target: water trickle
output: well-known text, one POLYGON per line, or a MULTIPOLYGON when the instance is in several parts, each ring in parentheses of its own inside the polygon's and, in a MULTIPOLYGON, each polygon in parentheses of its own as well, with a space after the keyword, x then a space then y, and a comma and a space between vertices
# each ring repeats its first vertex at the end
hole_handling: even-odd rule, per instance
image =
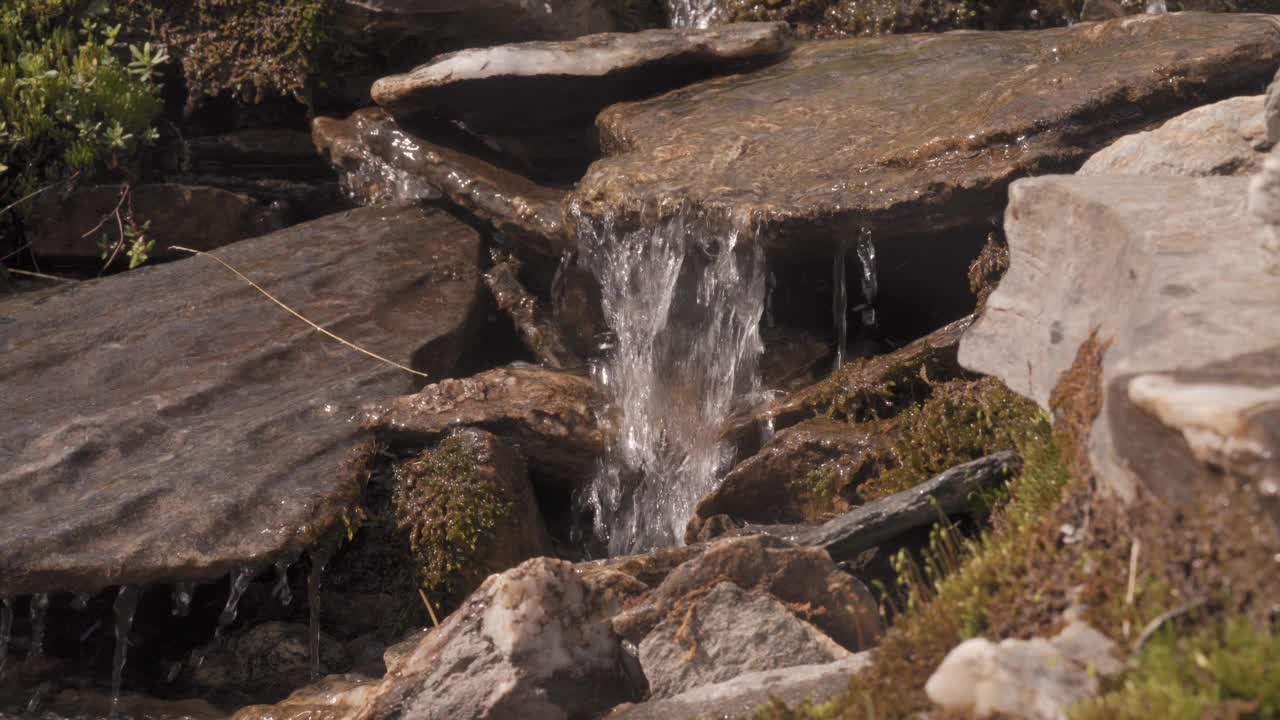
POLYGON ((44 681, 38 685, 31 695, 26 708, 26 712, 30 715, 38 713, 43 704, 46 697, 52 688, 52 681, 44 681))
POLYGON ((142 594, 141 588, 134 586, 121 586, 114 603, 115 629, 115 642, 112 671, 112 689, 111 716, 115 717, 123 681, 123 673, 128 653, 129 635, 138 604, 142 594))
POLYGON ((28 658, 37 658, 43 654, 43 645, 46 626, 45 622, 49 601, 49 594, 39 593, 31 597, 29 608, 29 618, 31 626, 31 641, 28 658))
POLYGON ((320 615, 321 601, 320 594, 322 575, 332 553, 327 549, 318 547, 310 553, 311 565, 307 580, 309 613, 309 626, 308 630, 309 638, 310 672, 313 681, 320 676, 320 615))
POLYGON ((1167 14, 1167 4, 1166 0, 1148 0, 1146 4, 1146 14, 1167 14))
POLYGON ((594 510, 596 536, 607 540, 610 555, 638 552, 677 542, 694 505, 712 489, 731 453, 719 430, 739 399, 755 392, 759 385, 757 366, 763 347, 758 329, 765 305, 766 271, 763 250, 756 231, 739 222, 712 222, 683 210, 659 222, 656 228, 618 231, 610 218, 598 223, 578 216, 580 261, 600 282, 604 314, 617 339, 609 359, 593 367, 593 374, 620 413, 618 432, 583 500, 594 510))
POLYGON ((675 28, 694 28, 703 29, 708 27, 719 19, 719 11, 716 0, 664 0, 671 26, 675 28))
POLYGON ((289 582, 289 577, 288 572, 292 562, 286 559, 282 559, 275 562, 274 566, 276 574, 276 583, 272 592, 273 596, 277 597, 283 606, 288 607, 292 602, 293 598, 289 582))
POLYGON ((71 607, 76 611, 81 612, 86 610, 89 602, 93 598, 93 593, 87 592, 79 592, 75 594, 71 603, 71 607))
POLYGON ((186 617, 189 612, 194 593, 196 583, 193 581, 179 581, 174 584, 171 597, 172 603, 172 609, 171 614, 175 617, 186 617))
POLYGON ((878 293, 878 270, 876 260, 876 251, 870 230, 863 227, 858 238, 857 253, 862 267, 862 291, 864 302, 861 321, 864 329, 874 328, 877 323, 874 301, 878 293))
POLYGON ((837 338, 835 369, 837 370, 844 365, 847 345, 848 322, 847 271, 847 259, 848 251, 853 243, 851 238, 846 236, 842 239, 835 256, 833 268, 833 291, 832 310, 837 338))
POLYGON ((7 650, 12 631, 14 616, 13 600, 10 598, 3 598, 0 602, 0 680, 3 680, 7 656, 7 650))
POLYGON ((225 605, 218 619, 218 625, 216 633, 220 633, 224 628, 234 622, 237 616, 237 609, 239 601, 248 587, 255 573, 254 569, 245 567, 239 570, 232 576, 229 594, 225 605))

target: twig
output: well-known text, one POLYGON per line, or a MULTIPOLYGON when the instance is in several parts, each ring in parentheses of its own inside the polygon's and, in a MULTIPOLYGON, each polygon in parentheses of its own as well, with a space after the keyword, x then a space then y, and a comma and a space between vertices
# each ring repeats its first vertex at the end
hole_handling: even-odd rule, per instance
MULTIPOLYGON (((63 181, 59 181, 47 185, 34 191, 14 202, 0 209, 0 215, 4 214, 21 204, 51 189, 63 181)), ((78 176, 78 172, 65 182, 73 182, 78 176)))
POLYGON ((331 332, 305 317, 281 301, 238 270, 217 256, 198 250, 180 246, 171 246, 171 249, 207 257, 217 262, 235 274, 260 293, 292 315, 328 337, 350 348, 384 363, 418 376, 429 377, 426 373, 418 371, 365 349, 331 332))
POLYGON ((55 276, 37 272, 8 268, 6 272, 14 274, 62 282, 76 282, 74 279, 55 276))
MULTIPOLYGON (((1128 582, 1125 599, 1126 606, 1132 607, 1134 601, 1136 590, 1136 577, 1141 544, 1140 540, 1136 539, 1132 539, 1129 566, 1128 582)), ((1123 633, 1126 639, 1129 637, 1131 627, 1129 621, 1125 620, 1123 626, 1123 633)))
POLYGON ((1135 644, 1131 657, 1136 658, 1140 653, 1145 644, 1158 629, 1168 621, 1185 614, 1207 603, 1205 597, 1187 603, 1179 607, 1161 614, 1146 625, 1135 644))
POLYGON ((427 609, 433 624, 433 627, 439 627, 438 619, 430 602, 422 588, 418 588, 418 592, 423 602, 427 609))

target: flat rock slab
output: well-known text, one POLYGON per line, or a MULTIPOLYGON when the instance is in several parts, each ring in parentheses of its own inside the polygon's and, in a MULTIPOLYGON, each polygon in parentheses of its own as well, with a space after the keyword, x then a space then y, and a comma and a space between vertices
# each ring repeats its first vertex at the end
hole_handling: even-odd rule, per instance
MULTIPOLYGON (((1128 392, 1120 377, 1191 370, 1268 349, 1280 343, 1280 258, 1267 248, 1272 231, 1247 210, 1248 178, 1177 178, 1098 176, 1051 176, 1018 181, 1011 189, 1006 226, 1011 258, 1010 268, 979 319, 960 342, 960 362, 971 369, 1000 377, 1010 388, 1048 407, 1050 393, 1092 331, 1111 344, 1103 359, 1104 406, 1091 437, 1091 461, 1101 477, 1124 497, 1131 497, 1139 480, 1130 463, 1116 457, 1110 420, 1116 393, 1128 392)), ((1148 478, 1158 484, 1166 480, 1159 474, 1148 478)))
POLYGON ((1128 18, 1035 32, 957 32, 809 43, 797 48, 785 60, 755 72, 709 80, 656 98, 609 107, 596 119, 602 148, 610 156, 593 164, 575 195, 577 209, 587 217, 626 226, 653 224, 651 218, 692 205, 706 212, 756 220, 773 248, 828 258, 841 241, 868 227, 877 239, 976 227, 988 229, 1005 204, 1007 185, 1018 176, 1076 169, 1089 155, 1123 134, 1212 99, 1262 90, 1280 61, 1280 20, 1271 16, 1188 14, 1128 18))
MULTIPOLYGON (((21 296, 0 305, 0 416, 7 418, 0 436, 0 588, 11 595, 209 577, 303 551, 357 499, 361 484, 340 467, 361 436, 353 417, 362 403, 412 388, 414 377, 326 338, 273 304, 208 258, 193 258, 70 287, 61 293, 27 300, 21 296)), ((433 374, 451 369, 482 307, 481 240, 474 231, 442 213, 363 208, 229 246, 215 253, 308 318, 361 346, 433 374)))
POLYGON ((1126 136, 1091 157, 1077 173, 1083 175, 1117 174, 1124 175, 1180 176, 1251 175, 1259 172, 1271 144, 1267 137, 1264 119, 1264 95, 1233 98, 1192 110, 1170 120, 1157 129, 1126 136))
POLYGON ((359 110, 345 120, 323 117, 313 120, 312 128, 315 145, 334 165, 347 174, 347 187, 366 202, 415 200, 417 195, 439 194, 464 211, 491 225, 500 235, 533 252, 557 257, 571 245, 563 224, 564 190, 539 185, 524 177, 458 151, 425 140, 403 130, 391 117, 377 107, 359 110))
POLYGON ((776 56, 789 46, 785 23, 743 23, 706 30, 648 30, 636 33, 601 33, 563 42, 532 42, 462 51, 442 55, 410 72, 382 78, 372 86, 373 99, 399 119, 426 115, 460 121, 472 130, 505 134, 539 134, 590 121, 597 111, 614 102, 640 97, 677 86, 689 78, 688 71, 707 73, 711 68, 776 56))

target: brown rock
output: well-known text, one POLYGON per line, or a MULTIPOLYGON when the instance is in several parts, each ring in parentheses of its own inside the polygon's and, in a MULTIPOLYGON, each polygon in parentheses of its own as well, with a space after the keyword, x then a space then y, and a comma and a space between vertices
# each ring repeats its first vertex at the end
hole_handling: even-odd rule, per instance
POLYGON ((541 301, 526 290, 519 278, 521 264, 515 257, 496 257, 494 264, 484 277, 498 307, 509 315, 527 349, 535 355, 544 366, 557 369, 577 368, 583 365, 582 361, 572 349, 562 335, 560 328, 552 319, 551 312, 541 301))
MULTIPOLYGON (((1137 17, 1030 33, 971 33, 929 34, 811 43, 795 49, 786 60, 755 72, 705 81, 652 99, 610 106, 596 119, 603 150, 611 156, 594 163, 574 195, 574 207, 595 227, 608 218, 620 231, 693 206, 702 212, 760 222, 768 247, 791 256, 831 257, 840 241, 868 227, 886 259, 899 238, 926 237, 897 272, 919 273, 918 265, 956 248, 936 239, 964 231, 984 233, 1005 202, 1009 182, 1024 174, 1075 169, 1092 153, 1120 135, 1207 100, 1261 89, 1280 60, 1280 24, 1272 17, 1188 14, 1137 17)), ((967 249, 948 260, 959 278, 972 257, 967 249)), ((884 262, 886 274, 898 264, 884 262)))
POLYGON ((565 192, 540 185, 485 161, 427 141, 406 132, 384 112, 374 107, 358 111, 345 120, 319 117, 312 124, 315 146, 345 173, 346 187, 364 202, 397 203, 417 201, 443 194, 452 204, 492 226, 499 234, 540 255, 557 256, 568 247, 561 206, 565 192))
POLYGON ((363 425, 396 444, 420 444, 438 439, 454 429, 471 426, 486 430, 518 446, 531 465, 571 487, 587 482, 605 447, 606 429, 596 417, 604 402, 592 380, 583 376, 526 365, 515 365, 491 370, 466 379, 451 379, 428 386, 418 393, 365 407, 363 425))
MULTIPOLYGON (((45 193, 36 204, 28 235, 33 251, 39 256, 51 258, 103 261, 104 234, 108 255, 120 239, 119 223, 126 222, 129 214, 138 226, 150 222, 147 237, 156 242, 151 257, 164 258, 184 257, 184 253, 169 250, 170 245, 181 245, 201 250, 212 250, 237 241, 270 232, 282 226, 284 218, 276 211, 246 195, 211 187, 170 184, 151 184, 134 186, 105 185, 79 188, 69 194, 45 193), (118 207, 121 213, 119 220, 114 214, 118 207)), ((126 245, 115 257, 112 267, 128 267, 126 245)))
MULTIPOLYGON (((22 420, 0 426, 0 588, 10 595, 215 577, 276 558, 297 555, 336 524, 361 491, 359 473, 341 466, 363 435, 350 419, 361 405, 412 386, 412 376, 319 335, 208 258, 193 258, 110 278, 84 282, 44 297, 17 296, 0 304, 0 346, 6 370, 0 381, 0 416, 22 420)), ((449 371, 468 342, 482 298, 480 238, 470 229, 439 212, 364 210, 340 214, 222 249, 215 253, 311 320, 390 359, 436 374, 449 371)))

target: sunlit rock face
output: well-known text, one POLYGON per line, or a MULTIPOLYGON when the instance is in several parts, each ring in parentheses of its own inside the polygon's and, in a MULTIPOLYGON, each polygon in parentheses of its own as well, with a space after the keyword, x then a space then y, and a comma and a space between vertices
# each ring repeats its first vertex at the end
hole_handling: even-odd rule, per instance
MULTIPOLYGON (((22 420, 2 424, 0 438, 0 588, 8 595, 217 577, 246 566, 260 567, 279 557, 295 557, 339 521, 361 490, 356 474, 341 468, 362 434, 353 418, 361 403, 412 389, 414 376, 329 339, 263 297, 248 284, 208 258, 193 258, 68 287, 57 294, 9 299, 0 306, 0 348, 6 363, 0 382, 0 416, 22 420)), ((326 218, 223 248, 217 254, 298 312, 331 331, 390 359, 436 376, 450 371, 471 335, 482 296, 480 238, 474 231, 440 212, 365 209, 326 218)))

